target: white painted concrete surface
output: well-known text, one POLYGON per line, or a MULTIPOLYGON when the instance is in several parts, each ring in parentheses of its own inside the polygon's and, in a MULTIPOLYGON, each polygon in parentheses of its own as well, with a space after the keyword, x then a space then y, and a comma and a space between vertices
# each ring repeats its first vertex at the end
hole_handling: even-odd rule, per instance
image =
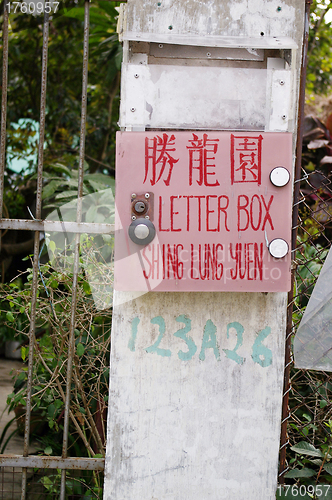
POLYGON ((272 500, 275 496, 277 477, 284 356, 284 340, 286 301, 285 294, 151 293, 115 308, 113 330, 110 398, 105 500, 218 500, 272 500), (166 331, 154 353, 151 348, 159 336, 163 323, 166 331), (190 340, 184 341, 175 333, 187 326, 189 331, 182 330, 190 340), (180 359, 188 350, 190 359, 180 359))
MULTIPOLYGON (((115 292, 112 342, 110 399, 104 500, 271 500, 275 498, 280 429, 287 297, 285 293, 149 293, 131 301, 128 293, 115 292)), ((125 43, 125 62, 130 62, 129 40, 141 40, 146 42, 203 45, 206 38, 213 47, 212 37, 229 37, 229 48, 236 42, 271 37, 291 37, 298 48, 293 81, 297 84, 299 79, 305 2, 301 0, 160 0, 128 0, 128 4, 122 7, 120 30, 125 43)), ((282 103, 278 102, 279 87, 271 92, 271 102, 281 111, 282 103)), ((296 117, 297 91, 287 106, 296 117)), ((140 61, 136 57, 135 64, 148 64, 148 56, 143 54, 140 61)), ((291 117, 289 130, 295 132, 297 120, 291 117)), ((127 95, 121 95, 125 106, 127 95)), ((258 41, 253 47, 261 48, 258 41)), ((198 73, 205 69, 197 66, 198 73)), ((128 130, 131 124, 123 124, 128 130)))

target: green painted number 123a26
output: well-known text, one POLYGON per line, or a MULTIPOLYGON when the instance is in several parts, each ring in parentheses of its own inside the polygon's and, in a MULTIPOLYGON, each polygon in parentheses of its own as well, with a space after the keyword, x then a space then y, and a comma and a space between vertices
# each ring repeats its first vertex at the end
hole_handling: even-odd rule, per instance
MULTIPOLYGON (((236 343, 233 349, 220 349, 216 336, 217 328, 211 320, 207 320, 203 330, 202 340, 198 356, 201 361, 205 360, 207 350, 211 349, 217 361, 221 361, 221 350, 225 356, 240 365, 244 363, 245 358, 238 354, 238 349, 242 346, 243 342, 244 327, 238 322, 232 322, 228 324, 226 334, 229 340, 231 331, 235 332, 236 339, 236 343)), ((191 331, 191 319, 185 315, 180 315, 176 318, 176 322, 185 325, 172 334, 185 342, 186 348, 179 350, 177 353, 178 358, 183 361, 190 361, 195 355, 198 350, 198 347, 193 339, 189 334, 191 331)), ((271 334, 271 327, 266 327, 259 331, 252 346, 251 356, 254 362, 263 367, 269 367, 272 363, 272 351, 263 344, 263 341, 271 334)), ((151 323, 158 326, 159 334, 157 338, 153 344, 145 348, 145 351, 150 354, 155 354, 164 357, 172 357, 172 350, 159 347, 166 332, 166 326, 164 318, 157 316, 151 319, 151 323)), ((136 316, 131 322, 131 335, 128 344, 130 351, 135 352, 136 348, 136 341, 138 333, 138 327, 140 323, 140 319, 136 316)))

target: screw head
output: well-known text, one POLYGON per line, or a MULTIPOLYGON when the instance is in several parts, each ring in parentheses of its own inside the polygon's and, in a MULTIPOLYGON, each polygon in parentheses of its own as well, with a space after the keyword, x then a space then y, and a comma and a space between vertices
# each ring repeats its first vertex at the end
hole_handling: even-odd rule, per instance
POLYGON ((150 194, 148 193, 147 194, 146 192, 145 197, 147 200, 150 196, 150 194))
POLYGON ((284 114, 283 116, 282 114, 282 119, 285 120, 286 120, 287 116, 284 114))
POLYGON ((136 220, 136 216, 133 215, 131 218, 132 220, 136 220))
POLYGON ((136 110, 136 108, 135 107, 131 107, 130 111, 131 109, 131 112, 135 112, 136 110))
POLYGON ((137 78, 135 79, 139 78, 139 76, 136 72, 136 74, 134 74, 134 78, 137 78))
POLYGON ((279 6, 277 8, 278 13, 279 12, 283 9, 279 6))
POLYGON ((173 26, 171 25, 169 26, 168 27, 169 30, 173 30, 173 26))
POLYGON ((161 50, 163 48, 163 44, 159 43, 161 44, 158 45, 161 50))
POLYGON ((206 55, 208 56, 206 57, 211 57, 211 53, 209 52, 208 51, 206 55))
POLYGON ((132 198, 136 198, 136 193, 132 193, 131 196, 132 198))
POLYGON ((280 85, 284 85, 285 81, 284 80, 280 80, 279 84, 280 82, 280 85))
POLYGON ((149 219, 150 218, 147 214, 145 217, 145 219, 149 219))

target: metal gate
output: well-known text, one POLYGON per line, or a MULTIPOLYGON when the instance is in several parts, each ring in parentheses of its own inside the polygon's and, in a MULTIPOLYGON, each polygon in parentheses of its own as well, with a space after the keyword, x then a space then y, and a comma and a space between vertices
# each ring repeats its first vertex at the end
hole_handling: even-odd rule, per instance
MULTIPOLYGON (((4 175, 6 151, 7 82, 8 72, 8 18, 7 1, 4 2, 3 33, 3 53, 0 166, 0 230, 29 230, 34 232, 34 246, 31 306, 30 320, 26 410, 24 424, 24 442, 22 455, 12 456, 1 455, 0 460, 0 498, 18 498, 19 493, 22 500, 26 498, 40 498, 47 493, 47 498, 68 498, 65 485, 74 480, 79 481, 84 471, 91 471, 91 483, 95 485, 97 476, 104 471, 104 458, 99 454, 96 458, 90 444, 81 428, 79 416, 73 410, 71 399, 72 380, 79 377, 75 363, 75 335, 80 243, 80 234, 87 232, 105 234, 115 232, 112 224, 88 224, 82 222, 82 205, 87 103, 89 20, 89 0, 85 0, 83 56, 83 75, 78 179, 76 222, 64 221, 48 221, 55 230, 74 235, 75 246, 73 256, 72 289, 70 309, 70 324, 65 341, 68 347, 68 357, 66 369, 66 390, 58 389, 64 401, 63 419, 62 456, 29 456, 29 438, 31 425, 32 392, 33 376, 34 348, 36 351, 36 340, 35 336, 37 311, 36 307, 38 291, 40 285, 39 272, 40 235, 45 229, 42 214, 43 152, 44 144, 47 83, 48 45, 49 31, 49 13, 44 12, 40 117, 38 160, 36 204, 36 210, 32 220, 24 220, 3 218, 4 175), (68 432, 70 420, 74 425, 92 458, 68 458, 68 432), (39 486, 41 477, 47 477, 46 489, 39 486), (21 486, 12 485, 19 482, 22 477, 21 486)), ((100 498, 102 487, 102 475, 98 479, 99 489, 91 490, 87 498, 100 498)), ((89 413, 86 417, 91 427, 95 426, 94 418, 89 413)), ((70 498, 83 498, 72 493, 70 498)), ((99 451, 104 447, 100 442, 99 451)), ((80 397, 85 398, 83 390, 80 397)), ((101 435, 97 431, 96 438, 101 435)))
MULTIPOLYGON (((71 383, 75 375, 75 335, 80 243, 80 234, 87 232, 87 225, 82 220, 82 206, 87 105, 89 19, 89 0, 85 0, 82 104, 76 222, 64 221, 48 221, 48 225, 53 224, 54 230, 75 234, 75 243, 70 324, 68 335, 68 360, 66 370, 66 391, 63 395, 64 403, 64 420, 61 456, 29 456, 29 440, 31 421, 33 370, 37 308, 36 309, 39 277, 40 234, 45 228, 41 210, 42 200, 43 164, 43 154, 47 84, 47 72, 49 21, 49 13, 44 14, 41 96, 39 142, 36 205, 36 211, 32 220, 23 220, 3 218, 4 175, 6 151, 7 84, 8 66, 8 18, 7 1, 4 2, 3 33, 3 54, 0 163, 0 230, 27 230, 34 231, 34 246, 32 290, 29 338, 29 355, 26 410, 24 428, 24 446, 21 456, 0 456, 0 499, 5 498, 7 485, 15 483, 15 476, 22 478, 20 489, 15 493, 21 493, 21 499, 38 497, 44 493, 39 493, 35 484, 32 497, 28 491, 33 476, 38 478, 48 471, 54 471, 53 475, 59 483, 61 500, 66 499, 66 483, 73 477, 79 478, 82 471, 90 470, 96 473, 104 471, 104 458, 68 458, 68 432, 70 419, 74 424, 77 431, 89 450, 90 446, 71 407, 71 383)), ((292 332, 292 307, 297 297, 290 296, 290 309, 287 342, 284 408, 282 428, 280 467, 280 482, 284 483, 288 465, 286 450, 288 444, 294 444, 301 436, 301 431, 304 427, 299 421, 296 413, 300 407, 306 408, 311 416, 310 442, 314 445, 318 430, 313 430, 315 424, 323 434, 327 430, 324 426, 324 416, 319 407, 322 395, 320 388, 324 388, 324 408, 332 411, 332 393, 329 374, 314 376, 310 372, 301 370, 292 373, 292 388, 289 384, 291 366, 290 351, 290 343, 292 332), (308 395, 304 396, 296 385, 308 384, 308 395), (297 425, 297 431, 291 426, 291 436, 287 436, 287 425, 289 421, 297 425)), ((88 233, 111 234, 115 230, 112 224, 94 224, 89 226, 88 233)), ((297 190, 302 180, 302 188, 310 188, 319 197, 319 189, 312 185, 306 173, 302 178, 299 170, 297 190)), ((293 256, 299 275, 302 267, 308 268, 312 259, 293 256)), ((298 200, 300 195, 298 189, 295 194, 295 206, 306 205, 305 195, 298 200)), ((318 208, 307 207, 307 219, 314 219, 318 208)), ((331 220, 328 209, 325 209, 327 219, 321 225, 321 234, 331 220)), ((308 286, 299 291, 303 295, 308 294, 308 286)), ((297 210, 295 213, 294 227, 297 227, 297 210)), ((315 278, 313 274, 309 286, 309 291, 315 278)), ((304 219, 300 220, 300 226, 304 229, 304 219)), ((91 493, 90 498, 99 498, 96 494, 91 493)), ((326 190, 331 181, 327 176, 326 190)), ((326 240, 326 248, 330 246, 330 241, 326 240)), ((82 496, 71 496, 71 498, 82 498, 82 496)), ((297 242, 293 241, 294 249, 297 242)), ((51 488, 48 493, 52 495, 51 488)), ((58 498, 51 496, 47 498, 58 498)))

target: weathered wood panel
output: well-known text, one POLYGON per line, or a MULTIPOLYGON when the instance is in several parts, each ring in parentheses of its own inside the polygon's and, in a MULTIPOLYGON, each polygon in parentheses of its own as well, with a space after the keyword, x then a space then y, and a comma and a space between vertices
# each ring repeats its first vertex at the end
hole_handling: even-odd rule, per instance
POLYGON ((148 0, 128 0, 127 9, 127 27, 125 32, 135 34, 137 40, 145 33, 149 33, 151 36, 161 34, 172 36, 177 34, 197 37, 214 36, 269 37, 290 36, 301 45, 305 0, 289 0, 285 1, 273 0, 239 0, 235 1, 197 0, 161 0, 160 2, 148 0))

